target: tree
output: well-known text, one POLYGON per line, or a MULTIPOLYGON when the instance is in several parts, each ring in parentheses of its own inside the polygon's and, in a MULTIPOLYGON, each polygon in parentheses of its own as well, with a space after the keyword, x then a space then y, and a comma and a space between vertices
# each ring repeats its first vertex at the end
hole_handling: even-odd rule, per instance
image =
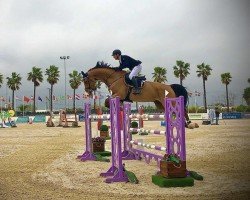
POLYGON ((0 89, 3 83, 3 76, 0 72, 0 89))
MULTIPOLYGON (((3 76, 0 72, 0 89, 3 83, 3 76)), ((3 101, 3 99, 1 99, 2 98, 4 98, 0 96, 0 97, 0 101, 3 101)), ((1 109, 2 111, 2 106, 1 109)), ((2 105, 2 104, 1 103, 1 105, 2 105)))
POLYGON ((205 110, 207 110, 206 94, 206 90, 205 81, 207 81, 209 75, 211 75, 211 72, 212 70, 209 65, 205 65, 203 62, 201 65, 197 65, 198 70, 196 72, 198 77, 202 77, 203 83, 203 88, 204 96, 203 94, 204 106, 205 110))
POLYGON ((20 74, 15 73, 17 72, 12 72, 11 77, 7 77, 6 80, 7 78, 7 85, 12 91, 12 109, 14 109, 14 105, 15 97, 14 98, 15 94, 15 91, 20 89, 21 81, 22 78, 21 78, 20 74))
POLYGON ((27 105, 20 105, 17 107, 17 111, 18 110, 22 112, 31 111, 32 110, 32 106, 29 104, 27 105))
POLYGON ((36 87, 40 86, 40 84, 43 80, 43 75, 41 70, 42 69, 34 66, 32 69, 32 71, 28 73, 27 81, 28 79, 28 81, 32 81, 34 86, 33 93, 33 113, 35 113, 36 109, 35 111, 36 105, 36 87))
POLYGON ((228 86, 231 81, 232 78, 230 73, 225 73, 221 74, 221 82, 226 85, 226 96, 227 108, 227 112, 229 112, 229 103, 228 90, 228 86))
POLYGON ((250 106, 250 87, 244 89, 243 97, 245 100, 248 106, 250 106))
MULTIPOLYGON (((248 87, 244 89, 243 97, 245 100, 248 106, 250 106, 250 87, 248 87)), ((248 83, 250 83, 250 78, 248 78, 248 83)))
POLYGON ((181 86, 183 84, 183 80, 187 77, 188 74, 190 74, 189 72, 190 68, 190 64, 188 63, 186 63, 180 60, 177 60, 176 62, 176 66, 173 67, 175 77, 180 78, 180 82, 181 86))
POLYGON ((73 110, 75 114, 75 120, 76 122, 76 118, 75 103, 75 90, 79 88, 78 87, 81 85, 82 79, 82 77, 80 73, 77 72, 79 71, 73 70, 73 72, 69 74, 70 79, 69 81, 70 85, 73 90, 73 110))
POLYGON ((53 91, 53 87, 59 80, 60 74, 59 74, 60 72, 56 66, 51 64, 49 68, 46 68, 45 74, 47 77, 47 82, 51 85, 50 92, 50 110, 52 113, 53 109, 53 104, 52 99, 53 91))
POLYGON ((167 70, 165 68, 157 66, 157 67, 154 68, 153 77, 151 78, 155 79, 152 81, 156 82, 163 83, 167 81, 167 76, 166 78, 167 70))

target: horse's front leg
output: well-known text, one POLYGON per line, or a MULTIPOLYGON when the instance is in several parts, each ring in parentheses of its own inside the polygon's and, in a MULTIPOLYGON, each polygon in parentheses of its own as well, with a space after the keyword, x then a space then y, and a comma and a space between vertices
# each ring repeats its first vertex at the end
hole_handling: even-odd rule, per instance
MULTIPOLYGON (((121 99, 120 95, 116 93, 117 94, 113 94, 109 97, 105 99, 105 104, 104 102, 105 106, 105 107, 110 108, 110 103, 109 105, 110 98, 120 97, 119 98, 121 99)), ((120 101, 121 105, 123 102, 124 101, 120 101)))

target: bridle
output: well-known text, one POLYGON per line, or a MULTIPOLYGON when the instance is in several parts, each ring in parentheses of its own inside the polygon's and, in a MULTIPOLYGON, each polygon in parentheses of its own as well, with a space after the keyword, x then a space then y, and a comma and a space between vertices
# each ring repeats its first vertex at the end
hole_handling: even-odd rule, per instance
MULTIPOLYGON (((108 84, 108 80, 111 76, 112 77, 113 74, 117 72, 115 71, 111 73, 110 73, 107 78, 103 79, 103 81, 107 86, 109 88, 116 82, 120 79, 124 77, 124 74, 123 74, 117 78, 110 84, 108 84)), ((86 82, 85 86, 85 90, 89 90, 91 93, 94 89, 91 88, 90 79, 87 75, 84 79, 85 79, 85 84, 86 82)))
POLYGON ((85 90, 89 90, 91 93, 93 90, 91 87, 90 81, 89 77, 85 77, 84 80, 88 87, 87 88, 85 84, 85 90))

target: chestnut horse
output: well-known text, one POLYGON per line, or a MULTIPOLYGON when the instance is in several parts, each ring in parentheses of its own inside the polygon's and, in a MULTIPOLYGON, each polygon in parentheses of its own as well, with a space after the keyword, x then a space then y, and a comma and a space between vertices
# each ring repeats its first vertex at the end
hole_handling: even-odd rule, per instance
MULTIPOLYGON (((186 107, 188 99, 188 94, 185 88, 178 84, 169 85, 161 83, 155 82, 145 81, 141 89, 140 94, 133 94, 131 91, 132 86, 125 84, 125 76, 127 72, 120 70, 118 72, 117 68, 112 68, 107 64, 102 62, 98 62, 96 66, 92 68, 86 73, 82 72, 85 87, 85 91, 91 96, 92 95, 92 91, 96 90, 96 81, 100 81, 106 84, 113 97, 119 96, 122 101, 127 100, 138 102, 154 102, 156 106, 159 111, 164 111, 164 101, 165 97, 174 98, 180 96, 184 96, 184 106, 186 107)), ((186 112, 185 113, 185 117, 187 121, 190 121, 186 112)))

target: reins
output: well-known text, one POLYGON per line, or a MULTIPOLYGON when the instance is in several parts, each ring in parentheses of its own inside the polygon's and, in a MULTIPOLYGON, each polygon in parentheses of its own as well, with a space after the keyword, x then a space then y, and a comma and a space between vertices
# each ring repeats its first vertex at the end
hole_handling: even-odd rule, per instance
MULTIPOLYGON (((109 90, 111 86, 120 79, 124 77, 124 75, 123 75, 119 77, 114 81, 112 82, 114 83, 109 84, 105 84, 108 86, 109 90)), ((108 82, 107 81, 107 83, 108 83, 108 82)))

